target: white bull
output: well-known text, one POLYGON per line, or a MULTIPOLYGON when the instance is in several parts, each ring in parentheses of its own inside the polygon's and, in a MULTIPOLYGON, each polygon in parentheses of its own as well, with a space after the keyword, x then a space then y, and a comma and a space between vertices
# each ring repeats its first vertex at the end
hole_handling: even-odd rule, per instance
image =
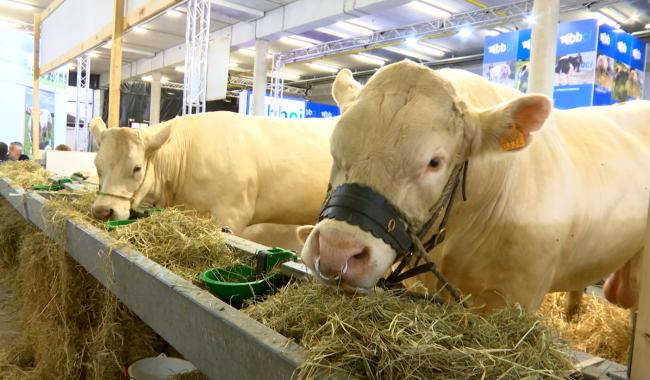
MULTIPOLYGON (((330 182, 333 188, 345 183, 360 183, 380 193, 402 212, 415 232, 430 217, 429 211, 440 196, 454 166, 468 158, 467 202, 457 198, 447 226, 447 239, 428 254, 448 279, 487 311, 515 301, 530 309, 537 309, 547 291, 578 291, 617 270, 604 287, 609 300, 626 307, 634 307, 637 301, 638 278, 636 261, 641 257, 650 190, 650 103, 641 101, 617 106, 554 111, 550 100, 542 95, 525 95, 466 72, 450 69, 435 71, 407 61, 381 68, 362 89, 347 69, 339 73, 332 91, 343 113, 332 135, 331 152, 334 160, 330 182), (501 142, 514 135, 523 139, 516 150, 504 151, 501 142)), ((324 219, 315 226, 300 229, 299 234, 306 242, 301 257, 307 265, 325 278, 339 278, 344 285, 367 288, 374 286, 393 264, 397 252, 382 240, 344 221, 324 219)), ((432 291, 438 285, 431 274, 417 277, 432 291)))
MULTIPOLYGON (((92 207, 92 214, 100 220, 128 219, 130 209, 146 204, 161 207, 180 205, 211 215, 219 224, 229 226, 235 233, 252 239, 251 234, 263 234, 259 227, 247 228, 253 225, 264 223, 295 225, 315 222, 326 191, 331 160, 329 153, 329 137, 337 119, 286 119, 245 116, 228 112, 212 112, 202 114, 180 117, 143 130, 121 128, 107 129, 101 118, 94 118, 90 127, 99 147, 95 162, 100 180, 100 192, 92 207)), ((258 242, 269 244, 286 244, 285 240, 276 241, 272 239, 258 242)))

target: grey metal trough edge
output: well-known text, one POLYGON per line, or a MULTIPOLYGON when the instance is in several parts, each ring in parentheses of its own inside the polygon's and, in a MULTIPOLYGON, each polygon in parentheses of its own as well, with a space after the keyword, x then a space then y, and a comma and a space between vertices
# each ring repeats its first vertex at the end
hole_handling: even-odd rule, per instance
MULTIPOLYGON (((295 370, 307 356, 302 348, 284 336, 252 319, 246 315, 134 250, 128 249, 110 249, 111 238, 95 228, 68 221, 66 227, 65 251, 72 257, 154 330, 211 379, 289 379, 295 370)), ((22 193, 5 180, 0 178, 0 192, 24 216, 51 237, 57 239, 56 233, 47 228, 41 212, 46 198, 34 193, 22 193), (21 194, 16 198, 21 202, 11 202, 10 194, 21 194)))
MULTIPOLYGON (((287 338, 259 323, 210 294, 132 249, 110 249, 111 238, 96 228, 67 221, 65 249, 72 257, 155 331, 212 379, 288 379, 307 356, 302 348, 287 338)), ((0 178, 0 194, 11 203, 16 210, 55 240, 59 238, 54 231, 48 229, 42 214, 45 198, 35 192, 26 192, 22 189, 14 187, 9 179, 0 178)), ((627 379, 625 366, 599 358, 584 352, 573 351, 576 364, 585 363, 585 368, 579 368, 581 379, 594 380, 627 379)), ((226 245, 249 254, 269 247, 225 233, 226 245)), ((289 263, 282 264, 282 271, 286 274, 301 278, 308 276, 309 270, 302 263, 289 263)))

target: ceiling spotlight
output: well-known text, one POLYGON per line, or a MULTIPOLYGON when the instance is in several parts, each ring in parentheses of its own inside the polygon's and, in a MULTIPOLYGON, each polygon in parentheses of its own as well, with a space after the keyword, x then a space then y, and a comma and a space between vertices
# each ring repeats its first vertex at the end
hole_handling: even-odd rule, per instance
POLYGON ((459 30, 458 34, 460 37, 467 38, 472 36, 472 29, 469 27, 464 27, 459 30))
POLYGON ((20 10, 29 11, 33 10, 34 8, 32 5, 14 1, 5 0, 0 2, 0 5, 20 10))
POLYGON ((409 46, 413 46, 417 45, 418 41, 418 39, 414 37, 409 37, 405 40, 405 44, 409 46))
POLYGON ((314 69, 321 71, 323 71, 333 73, 337 73, 339 70, 339 68, 331 66, 318 63, 307 63, 307 65, 314 69))
POLYGON ((531 15, 527 15, 524 20, 528 25, 532 25, 535 24, 536 20, 536 17, 534 15, 530 14, 531 15))
POLYGON ((646 29, 650 29, 650 24, 645 24, 644 28, 646 29))
POLYGON ((353 57, 360 61, 374 65, 381 66, 385 65, 386 64, 386 60, 382 58, 377 56, 364 53, 360 53, 358 54, 354 54, 353 57))
POLYGON ((428 14, 434 17, 441 18, 447 18, 451 16, 451 13, 437 7, 418 1, 413 1, 409 3, 408 2, 408 6, 414 10, 419 12, 428 14))
POLYGON ((340 31, 329 28, 322 27, 320 28, 316 28, 315 30, 321 33, 327 34, 340 38, 349 38, 352 36, 348 34, 340 31))

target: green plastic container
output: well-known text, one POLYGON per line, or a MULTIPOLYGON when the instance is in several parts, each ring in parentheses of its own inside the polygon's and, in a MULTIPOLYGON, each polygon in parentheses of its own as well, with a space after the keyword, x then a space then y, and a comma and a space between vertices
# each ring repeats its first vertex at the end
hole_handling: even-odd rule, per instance
POLYGON ((278 247, 267 250, 261 250, 256 253, 258 259, 256 268, 242 264, 208 270, 201 273, 199 277, 206 285, 210 291, 224 301, 236 307, 240 307, 246 299, 262 296, 275 288, 283 286, 288 278, 279 272, 273 273, 274 267, 284 261, 297 259, 295 253, 278 247))
POLYGON ((39 191, 58 191, 64 189, 64 187, 56 184, 52 184, 50 185, 35 185, 31 187, 32 190, 39 191))
POLYGON ((263 295, 272 289, 274 282, 279 284, 282 274, 277 274, 264 278, 258 279, 255 275, 255 270, 251 266, 240 264, 237 265, 205 271, 200 274, 200 279, 206 284, 210 291, 224 301, 236 307, 242 306, 244 300, 263 295))
POLYGON ((104 223, 105 228, 109 231, 112 231, 120 227, 134 223, 137 220, 133 220, 129 219, 130 220, 121 220, 109 221, 104 223))
POLYGON ((35 185, 31 187, 32 190, 41 191, 57 191, 65 189, 64 184, 72 183, 72 180, 69 178, 63 178, 56 180, 52 181, 52 183, 48 185, 35 185))

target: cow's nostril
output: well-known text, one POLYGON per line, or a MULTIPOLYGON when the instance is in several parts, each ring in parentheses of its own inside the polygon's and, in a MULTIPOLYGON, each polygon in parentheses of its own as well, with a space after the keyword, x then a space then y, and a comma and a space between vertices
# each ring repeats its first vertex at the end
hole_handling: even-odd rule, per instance
POLYGON ((111 209, 109 209, 108 216, 109 218, 113 216, 114 215, 114 211, 111 207, 111 209))
POLYGON ((358 262, 365 262, 369 260, 370 256, 370 250, 368 247, 364 247, 362 251, 352 256, 351 259, 358 262))

